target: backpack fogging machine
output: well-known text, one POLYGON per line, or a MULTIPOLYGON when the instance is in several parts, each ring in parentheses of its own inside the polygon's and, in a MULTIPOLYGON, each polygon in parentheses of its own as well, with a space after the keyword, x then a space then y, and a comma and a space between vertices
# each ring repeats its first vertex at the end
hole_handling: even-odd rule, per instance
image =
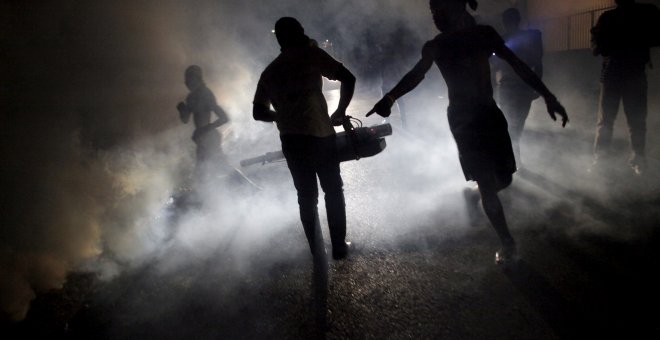
MULTIPOLYGON (((383 151, 387 145, 384 137, 392 134, 392 126, 388 123, 367 127, 362 127, 361 121, 353 117, 347 116, 342 124, 344 131, 340 132, 336 134, 336 143, 340 162, 348 161, 373 156, 383 151), (352 121, 356 122, 357 126, 353 126, 352 121)), ((246 159, 240 161, 240 165, 244 167, 256 164, 265 164, 284 160, 284 156, 281 150, 280 151, 268 152, 263 155, 246 159)))

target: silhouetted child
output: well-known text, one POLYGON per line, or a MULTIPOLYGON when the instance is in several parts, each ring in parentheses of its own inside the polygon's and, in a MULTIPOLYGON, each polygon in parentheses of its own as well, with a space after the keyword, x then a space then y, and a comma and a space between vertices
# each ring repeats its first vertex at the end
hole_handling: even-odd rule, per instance
POLYGON ((458 147, 460 161, 466 179, 476 181, 481 195, 483 209, 502 242, 502 248, 495 255, 496 263, 501 264, 516 258, 516 245, 509 231, 502 206, 496 193, 510 185, 516 167, 506 121, 502 113, 494 102, 490 74, 489 58, 493 53, 510 64, 521 78, 545 98, 549 115, 556 121, 556 113, 562 117, 563 126, 568 120, 565 110, 532 70, 513 53, 491 26, 476 25, 475 21, 465 8, 466 2, 475 10, 478 2, 471 0, 430 0, 430 7, 435 25, 442 32, 423 46, 421 59, 400 81, 390 92, 381 99, 367 115, 375 113, 387 117, 395 100, 412 90, 424 79, 426 73, 435 62, 447 83, 449 95, 448 119, 450 128, 458 147))

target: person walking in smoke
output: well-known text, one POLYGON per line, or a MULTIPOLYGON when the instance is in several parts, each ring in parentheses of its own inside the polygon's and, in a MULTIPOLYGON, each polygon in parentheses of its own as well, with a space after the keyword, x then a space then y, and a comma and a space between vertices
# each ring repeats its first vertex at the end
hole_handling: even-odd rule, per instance
POLYGON ((434 22, 441 33, 423 45, 421 59, 366 115, 377 113, 385 118, 390 114, 392 105, 397 99, 415 88, 424 78, 426 73, 435 61, 447 83, 449 95, 448 119, 450 128, 458 147, 460 161, 466 180, 476 180, 481 197, 483 209, 502 242, 502 248, 495 253, 495 263, 504 264, 516 259, 516 246, 507 224, 502 206, 497 193, 511 184, 516 167, 506 121, 502 113, 494 102, 490 74, 489 58, 494 53, 509 64, 522 79, 544 97, 549 115, 554 121, 558 113, 562 118, 562 127, 569 121, 564 108, 533 71, 510 50, 495 30, 491 26, 476 25, 475 20, 466 10, 466 2, 474 11, 477 7, 476 0, 430 0, 430 7, 434 22))
POLYGON ((613 126, 621 100, 622 101, 629 129, 630 144, 632 151, 628 162, 635 174, 643 174, 646 165, 645 150, 647 103, 647 81, 645 71, 646 65, 650 63, 650 47, 660 45, 660 12, 657 7, 651 4, 638 4, 633 0, 616 0, 617 7, 602 14, 592 29, 593 54, 603 56, 597 129, 594 144, 594 162, 593 169, 601 169, 607 160, 613 133, 613 126))
POLYGON ((195 177, 198 186, 202 183, 206 184, 219 171, 229 167, 221 148, 221 135, 216 129, 229 121, 227 114, 217 103, 214 95, 204 82, 201 67, 192 65, 185 69, 184 82, 190 92, 184 102, 179 102, 177 107, 181 121, 186 125, 192 115, 195 128, 192 138, 196 145, 196 154, 195 177), (211 115, 212 111, 217 117, 216 121, 211 122, 211 115))
MULTIPOLYGON (((509 64, 498 58, 494 58, 493 63, 494 69, 497 73, 498 94, 500 107, 506 117, 515 157, 518 167, 522 166, 520 154, 520 139, 523 132, 525 122, 529 114, 532 101, 540 95, 528 86, 518 75, 509 64)), ((541 32, 537 30, 520 30, 521 17, 519 11, 513 7, 503 11, 502 18, 505 30, 503 37, 506 46, 535 72, 538 77, 542 79, 543 71, 542 60, 543 50, 541 32)))
POLYGON ((229 122, 228 114, 217 104, 214 94, 206 85, 203 78, 201 66, 191 65, 185 69, 184 82, 190 92, 184 102, 179 102, 177 107, 181 121, 186 125, 192 115, 195 128, 192 138, 196 145, 196 161, 194 173, 194 187, 196 191, 209 184, 213 184, 213 180, 223 178, 230 179, 232 183, 246 184, 252 190, 262 189, 240 171, 229 163, 222 149, 222 137, 217 128, 229 122), (211 113, 215 113, 218 118, 211 123, 211 113))
POLYGON ((341 125, 346 118, 346 110, 352 98, 356 80, 353 74, 340 63, 314 44, 310 38, 305 35, 303 27, 295 18, 283 17, 275 23, 275 34, 281 49, 280 55, 266 67, 259 80, 253 103, 253 119, 263 121, 277 123, 284 154, 297 191, 300 217, 313 257, 318 258, 325 253, 322 241, 318 212, 318 194, 317 175, 325 195, 325 203, 332 246, 332 255, 334 259, 342 259, 347 256, 350 243, 346 242, 346 215, 342 181, 335 140, 335 131, 332 125, 341 125), (341 82, 339 103, 335 112, 329 118, 327 104, 322 92, 322 76, 341 82))

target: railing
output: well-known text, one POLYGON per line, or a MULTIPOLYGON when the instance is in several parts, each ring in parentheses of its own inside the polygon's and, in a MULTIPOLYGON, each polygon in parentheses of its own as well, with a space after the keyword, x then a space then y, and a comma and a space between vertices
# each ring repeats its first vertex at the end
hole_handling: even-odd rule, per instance
POLYGON ((531 22, 528 27, 538 29, 543 33, 544 49, 547 51, 562 51, 580 49, 587 49, 591 47, 591 37, 590 30, 596 23, 601 14, 606 11, 615 8, 612 6, 596 9, 571 15, 567 17, 549 19, 531 22))

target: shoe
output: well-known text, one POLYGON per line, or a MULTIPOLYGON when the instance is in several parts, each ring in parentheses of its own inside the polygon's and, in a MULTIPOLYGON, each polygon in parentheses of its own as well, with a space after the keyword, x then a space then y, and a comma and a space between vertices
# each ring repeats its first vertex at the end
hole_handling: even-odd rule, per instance
POLYGON ((349 250, 351 247, 351 242, 345 242, 341 245, 337 247, 333 246, 332 256, 334 260, 340 260, 344 259, 348 256, 349 250))
POLYGON ((630 166, 634 174, 638 176, 643 175, 645 170, 645 161, 643 160, 638 159, 638 160, 630 162, 630 166))
POLYGON ((495 254, 495 263, 500 266, 511 265, 517 263, 519 259, 517 253, 515 246, 511 247, 506 247, 499 250, 495 254))
POLYGON ((586 168, 587 173, 594 175, 603 173, 603 169, 602 162, 599 162, 597 158, 595 159, 594 159, 592 163, 586 168))

